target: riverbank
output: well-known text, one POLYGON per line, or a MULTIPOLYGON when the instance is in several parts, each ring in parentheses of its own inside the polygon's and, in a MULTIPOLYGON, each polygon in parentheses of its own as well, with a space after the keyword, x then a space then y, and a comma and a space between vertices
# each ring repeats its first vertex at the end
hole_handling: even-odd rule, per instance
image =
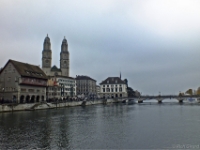
POLYGON ((44 102, 40 103, 32 103, 18 104, 14 103, 8 104, 4 104, 0 105, 0 112, 4 112, 21 111, 29 111, 45 109, 50 109, 66 107, 84 106, 91 105, 101 104, 112 103, 116 103, 121 101, 121 99, 102 99, 98 100, 82 101, 62 102, 56 103, 57 102, 51 103, 44 102))

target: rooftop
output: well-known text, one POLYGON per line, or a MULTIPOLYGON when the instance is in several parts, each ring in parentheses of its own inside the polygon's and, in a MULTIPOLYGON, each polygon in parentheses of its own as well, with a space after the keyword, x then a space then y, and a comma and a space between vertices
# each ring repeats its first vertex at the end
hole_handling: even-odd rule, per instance
POLYGON ((123 80, 122 80, 118 77, 108 77, 108 78, 100 83, 100 85, 103 84, 125 84, 127 83, 123 80))
POLYGON ((92 80, 96 82, 96 80, 95 80, 90 77, 82 75, 77 75, 76 78, 76 80, 92 80))
POLYGON ((26 63, 21 62, 13 60, 10 59, 10 61, 9 59, 5 66, 2 70, 3 71, 6 66, 9 62, 12 63, 15 68, 20 75, 23 76, 38 78, 43 79, 47 79, 47 76, 46 75, 39 66, 33 65, 26 63))

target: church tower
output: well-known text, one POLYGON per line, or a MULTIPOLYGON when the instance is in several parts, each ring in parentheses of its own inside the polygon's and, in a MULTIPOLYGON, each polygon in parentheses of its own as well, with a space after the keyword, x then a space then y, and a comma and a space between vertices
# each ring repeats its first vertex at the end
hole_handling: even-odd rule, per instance
POLYGON ((69 76, 69 57, 68 44, 66 38, 65 40, 65 36, 62 42, 60 56, 60 68, 62 72, 62 76, 69 76))
POLYGON ((50 75, 52 61, 52 57, 51 44, 49 36, 48 38, 48 33, 44 41, 42 55, 42 69, 45 73, 46 75, 50 75))

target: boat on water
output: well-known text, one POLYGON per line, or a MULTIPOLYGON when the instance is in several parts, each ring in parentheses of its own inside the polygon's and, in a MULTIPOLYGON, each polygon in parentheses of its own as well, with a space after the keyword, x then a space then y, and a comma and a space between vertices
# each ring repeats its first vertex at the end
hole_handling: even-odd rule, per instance
POLYGON ((128 101, 128 105, 135 104, 135 103, 134 99, 129 99, 128 101))
POLYGON ((191 97, 186 99, 188 100, 186 101, 191 102, 197 102, 198 101, 197 98, 193 98, 191 97))
POLYGON ((129 104, 134 104, 135 103, 134 99, 125 99, 121 102, 127 104, 131 105, 129 104))

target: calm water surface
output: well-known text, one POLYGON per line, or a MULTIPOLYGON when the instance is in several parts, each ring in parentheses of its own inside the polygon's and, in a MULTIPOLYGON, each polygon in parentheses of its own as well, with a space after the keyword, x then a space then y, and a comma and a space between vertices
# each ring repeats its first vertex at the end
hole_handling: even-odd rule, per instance
POLYGON ((196 103, 191 103, 187 102, 180 104, 176 101, 165 101, 161 104, 157 104, 156 101, 142 103, 140 104, 129 105, 123 104, 117 104, 99 105, 83 107, 75 107, 34 111, 26 111, 10 113, 0 113, 0 149, 79 149, 174 149, 182 149, 180 148, 196 149, 200 148, 200 105, 196 103))

